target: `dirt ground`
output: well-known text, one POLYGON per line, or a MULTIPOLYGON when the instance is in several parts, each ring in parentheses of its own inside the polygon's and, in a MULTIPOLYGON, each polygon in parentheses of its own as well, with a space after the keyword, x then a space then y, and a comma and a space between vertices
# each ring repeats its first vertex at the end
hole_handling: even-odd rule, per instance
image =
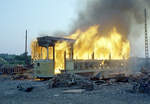
POLYGON ((72 88, 58 88, 48 89, 47 82, 48 81, 38 82, 37 82, 29 80, 12 80, 5 78, 0 78, 0 104, 150 104, 150 95, 146 94, 136 93, 132 93, 129 91, 132 87, 131 84, 127 83, 117 83, 110 85, 102 85, 96 86, 94 90, 92 91, 87 91, 80 93, 65 93, 62 91, 72 88), (30 92, 26 92, 20 91, 17 89, 17 85, 20 83, 29 83, 36 87, 30 92))

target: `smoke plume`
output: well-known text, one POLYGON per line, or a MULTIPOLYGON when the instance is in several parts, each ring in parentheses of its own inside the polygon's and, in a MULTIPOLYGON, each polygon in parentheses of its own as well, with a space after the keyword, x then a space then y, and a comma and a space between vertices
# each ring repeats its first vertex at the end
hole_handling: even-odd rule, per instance
POLYGON ((75 22, 74 20, 72 31, 73 32, 77 29, 85 29, 92 25, 99 24, 100 26, 100 30, 102 33, 106 33, 109 30, 113 28, 111 27, 116 27, 118 31, 119 32, 124 36, 128 37, 129 34, 131 29, 131 26, 136 26, 136 24, 140 24, 144 23, 144 10, 145 8, 149 8, 150 4, 150 0, 88 0, 87 3, 86 8, 83 10, 79 12, 78 18, 75 22), (134 25, 133 23, 134 20, 134 25))

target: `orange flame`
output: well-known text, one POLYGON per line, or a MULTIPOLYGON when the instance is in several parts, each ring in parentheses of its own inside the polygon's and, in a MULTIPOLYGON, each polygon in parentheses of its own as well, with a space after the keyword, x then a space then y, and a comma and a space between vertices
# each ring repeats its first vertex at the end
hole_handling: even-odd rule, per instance
MULTIPOLYGON (((130 50, 130 44, 128 40, 122 37, 122 36, 117 30, 115 27, 107 34, 103 34, 103 36, 99 31, 99 25, 95 25, 90 27, 85 31, 77 30, 74 34, 67 36, 64 38, 75 39, 75 42, 73 46, 73 57, 75 60, 80 59, 84 60, 91 59, 92 59, 92 55, 94 54, 94 59, 105 60, 112 58, 110 59, 127 59, 129 58, 130 50)), ((70 52, 70 47, 67 42, 63 41, 65 42, 57 42, 55 45, 55 67, 56 73, 60 73, 58 69, 64 69, 64 52, 66 52, 66 58, 69 58, 70 52)), ((32 47, 32 59, 46 59, 47 53, 46 49, 43 48, 41 52, 41 47, 37 45, 37 41, 33 41, 32 44, 31 49, 32 47), (42 55, 41 57, 41 53, 42 51, 42 55)), ((49 56, 50 60, 51 59, 53 55, 51 53, 49 56)), ((49 49, 49 52, 52 53, 52 49, 49 49)))

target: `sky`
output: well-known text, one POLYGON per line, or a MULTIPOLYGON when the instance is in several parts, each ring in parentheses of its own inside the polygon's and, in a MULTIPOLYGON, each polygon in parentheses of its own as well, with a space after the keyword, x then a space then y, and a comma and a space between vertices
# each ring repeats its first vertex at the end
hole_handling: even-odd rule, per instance
POLYGON ((59 30, 60 31, 68 31, 69 27, 70 26, 71 26, 72 21, 77 18, 77 10, 78 0, 0 0, 0 49, 0 53, 18 54, 22 54, 24 51, 25 31, 27 28, 28 32, 28 50, 30 54, 30 47, 31 41, 41 34, 43 33, 47 33, 50 35, 54 32, 59 30))
MULTIPOLYGON (((28 31, 28 51, 30 55, 30 51, 31 53, 30 46, 32 41, 42 34, 54 35, 53 34, 53 33, 58 31, 62 31, 66 32, 69 31, 72 25, 73 21, 77 19, 79 10, 84 9, 84 3, 85 5, 87 0, 35 0, 0 0, 0 49, 0 53, 19 54, 25 53, 24 52, 25 42, 25 34, 26 28, 28 31)), ((136 50, 132 49, 131 51, 133 55, 143 56, 144 54, 144 35, 141 35, 141 37, 137 39, 131 40, 132 42, 131 46, 135 47, 136 45, 136 50), (137 46, 137 42, 142 44, 140 45, 142 46, 137 46), (140 51, 143 50, 142 52, 140 51)), ((144 25, 142 24, 138 29, 134 29, 133 34, 139 29, 143 28, 144 29, 144 25)), ((150 31, 149 25, 147 30, 150 31)), ((148 21, 148 25, 150 23, 150 21, 148 21)), ((143 30, 141 34, 143 34, 144 30, 143 30)))

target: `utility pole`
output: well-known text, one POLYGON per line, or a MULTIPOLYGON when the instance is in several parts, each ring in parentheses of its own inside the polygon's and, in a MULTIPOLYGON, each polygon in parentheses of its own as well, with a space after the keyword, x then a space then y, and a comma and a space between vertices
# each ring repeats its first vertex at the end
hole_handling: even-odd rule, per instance
POLYGON ((149 53, 148 44, 148 40, 147 27, 147 13, 146 9, 144 10, 145 14, 145 57, 146 59, 149 58, 149 53))
POLYGON ((28 63, 28 59, 27 54, 28 54, 27 49, 27 31, 26 29, 25 36, 25 62, 26 66, 28 63))

